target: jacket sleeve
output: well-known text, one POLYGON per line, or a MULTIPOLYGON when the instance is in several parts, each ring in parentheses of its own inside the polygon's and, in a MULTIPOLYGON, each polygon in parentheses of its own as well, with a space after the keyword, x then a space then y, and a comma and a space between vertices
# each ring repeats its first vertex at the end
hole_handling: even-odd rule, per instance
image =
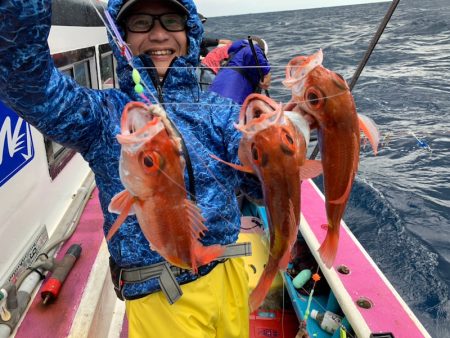
POLYGON ((75 81, 59 72, 55 67, 48 48, 47 40, 51 24, 51 0, 16 1, 0 1, 0 99, 28 122, 52 139, 64 145, 81 152, 87 150, 99 131, 100 118, 96 115, 102 99, 100 92, 81 87, 75 81))

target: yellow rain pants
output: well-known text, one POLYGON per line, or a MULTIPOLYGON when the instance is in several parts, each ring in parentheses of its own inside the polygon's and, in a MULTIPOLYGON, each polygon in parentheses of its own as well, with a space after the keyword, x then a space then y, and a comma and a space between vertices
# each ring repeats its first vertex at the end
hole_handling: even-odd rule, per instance
POLYGON ((180 286, 184 293, 179 300, 172 305, 170 305, 162 292, 157 292, 136 300, 126 301, 126 309, 129 326, 129 338, 249 338, 248 277, 242 258, 233 258, 219 264, 208 274, 195 281, 180 286))

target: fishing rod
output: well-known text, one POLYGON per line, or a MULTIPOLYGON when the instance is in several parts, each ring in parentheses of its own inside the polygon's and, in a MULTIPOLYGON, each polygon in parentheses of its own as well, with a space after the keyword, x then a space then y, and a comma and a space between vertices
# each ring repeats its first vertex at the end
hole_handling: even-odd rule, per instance
MULTIPOLYGON (((365 54, 359 64, 353 76, 349 85, 350 91, 352 91, 357 82, 362 71, 366 65, 369 59, 379 40, 391 18, 400 1, 401 0, 393 0, 379 27, 371 41, 367 50, 365 54)), ((311 160, 315 159, 319 151, 319 144, 317 143, 310 157, 311 160)))
MULTIPOLYGON (((261 69, 261 68, 256 52, 253 42, 253 40, 250 35, 249 37, 248 35, 248 39, 251 50, 257 67, 260 78, 260 82, 264 80, 264 75, 261 69)), ((266 96, 270 98, 269 91, 266 89, 264 89, 266 96)))

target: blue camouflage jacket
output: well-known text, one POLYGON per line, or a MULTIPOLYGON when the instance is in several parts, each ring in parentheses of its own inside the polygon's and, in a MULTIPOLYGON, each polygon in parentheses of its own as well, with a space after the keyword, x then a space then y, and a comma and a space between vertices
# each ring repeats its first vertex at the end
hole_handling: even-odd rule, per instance
MULTIPOLYGON (((104 217, 104 233, 108 231, 117 216, 108 212, 108 204, 113 196, 124 189, 119 177, 120 146, 115 137, 120 133, 119 124, 122 110, 127 103, 133 100, 142 100, 134 91, 130 67, 115 46, 111 44, 118 63, 117 72, 121 89, 95 90, 79 86, 75 81, 59 72, 55 67, 49 52, 47 40, 51 23, 51 0, 12 0, 0 2, 0 99, 43 133, 55 141, 78 151, 89 164, 94 172, 104 217)), ((210 152, 229 162, 238 162, 237 152, 241 134, 232 125, 238 119, 238 108, 232 102, 213 93, 200 91, 195 72, 199 57, 199 48, 203 30, 193 0, 182 0, 190 14, 187 24, 189 46, 188 55, 176 59, 160 87, 153 84, 149 72, 141 69, 144 65, 141 57, 133 57, 133 66, 140 71, 142 78, 156 97, 160 97, 169 116, 180 131, 186 143, 194 172, 197 201, 209 229, 202 241, 206 245, 217 244, 228 244, 236 241, 239 232, 240 214, 235 195, 236 188, 242 188, 255 196, 259 194, 257 181, 252 177, 245 176, 210 158, 210 152)), ((162 261, 162 257, 150 248, 134 216, 129 216, 108 245, 111 257, 121 267, 136 267, 149 265, 162 261)), ((144 282, 125 285, 124 296, 135 297, 159 290, 159 285, 155 278, 144 282)), ((124 0, 110 0, 108 6, 111 16, 115 18, 124 0)), ((199 278, 187 271, 176 278, 181 284, 199 278)), ((204 273, 212 269, 215 263, 201 268, 204 273)), ((145 92, 149 98, 151 93, 145 92)))

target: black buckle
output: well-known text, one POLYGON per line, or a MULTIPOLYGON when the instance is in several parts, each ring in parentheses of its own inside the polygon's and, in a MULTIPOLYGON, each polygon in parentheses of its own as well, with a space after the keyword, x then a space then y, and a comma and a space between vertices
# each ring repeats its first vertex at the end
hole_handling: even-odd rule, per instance
POLYGON ((122 270, 114 261, 110 256, 109 258, 109 263, 111 274, 112 281, 114 288, 114 290, 117 296, 120 300, 124 301, 125 299, 122 293, 123 286, 124 284, 121 277, 122 275, 122 270))

